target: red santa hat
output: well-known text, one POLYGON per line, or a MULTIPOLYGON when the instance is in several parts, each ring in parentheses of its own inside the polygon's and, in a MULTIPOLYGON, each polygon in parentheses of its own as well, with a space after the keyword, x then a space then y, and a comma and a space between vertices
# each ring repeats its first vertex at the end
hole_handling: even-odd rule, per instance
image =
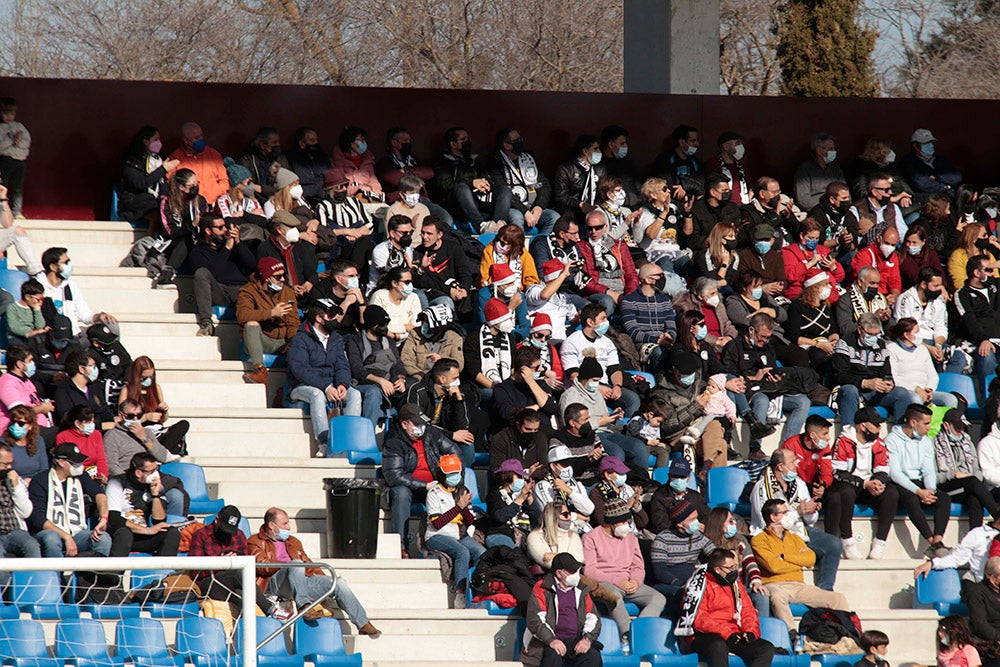
POLYGON ((563 272, 565 265, 562 261, 556 258, 553 258, 543 263, 542 267, 543 279, 546 282, 550 282, 556 279, 563 272))
POLYGON ((484 309, 485 322, 490 326, 495 326, 507 319, 513 316, 507 304, 501 300, 496 298, 491 298, 486 303, 484 309))
POLYGON ((501 285, 513 282, 517 279, 517 276, 507 263, 496 263, 490 266, 490 277, 493 284, 501 285))
POLYGON ((550 316, 544 313, 537 313, 534 317, 531 324, 530 333, 533 333, 545 330, 553 331, 553 328, 550 316))

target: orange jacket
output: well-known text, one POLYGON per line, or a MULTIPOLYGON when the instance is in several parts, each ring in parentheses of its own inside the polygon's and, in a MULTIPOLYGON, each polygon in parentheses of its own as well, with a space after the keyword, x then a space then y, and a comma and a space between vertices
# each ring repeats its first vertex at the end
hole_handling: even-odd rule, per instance
POLYGON ((168 159, 175 159, 181 161, 177 169, 190 169, 196 174, 199 185, 199 193, 210 203, 214 203, 221 196, 227 193, 229 188, 228 175, 224 166, 221 154, 215 149, 208 147, 200 154, 189 154, 183 145, 172 152, 168 159))

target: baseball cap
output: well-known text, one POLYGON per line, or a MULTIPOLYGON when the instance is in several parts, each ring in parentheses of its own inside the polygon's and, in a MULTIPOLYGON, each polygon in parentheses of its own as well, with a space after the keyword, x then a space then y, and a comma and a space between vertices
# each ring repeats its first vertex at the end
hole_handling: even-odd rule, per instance
POLYGON ((885 420, 884 420, 874 407, 866 406, 858 410, 855 416, 855 423, 870 423, 877 426, 883 424, 885 420))
POLYGON ((574 573, 580 570, 583 566, 583 564, 574 558, 570 553, 563 552, 556 555, 551 562, 551 569, 554 573, 557 570, 563 570, 574 573))
POLYGON ((937 140, 930 130, 921 128, 913 132, 911 139, 912 142, 925 143, 937 140))
POLYGON ((564 445, 559 445, 551 448, 548 452, 548 459, 549 463, 567 460, 574 458, 574 456, 568 447, 564 445))
POLYGON ((87 460, 87 456, 81 453, 77 445, 68 442, 57 445, 52 451, 52 458, 69 460, 72 464, 82 464, 87 460))
POLYGON ((238 508, 232 505, 227 505, 220 510, 217 515, 214 522, 220 531, 228 535, 235 535, 239 530, 239 524, 242 517, 241 513, 238 508))
POLYGON ((613 456, 604 456, 600 461, 598 468, 598 472, 602 472, 610 470, 620 474, 626 474, 629 472, 629 468, 625 465, 621 459, 613 456))

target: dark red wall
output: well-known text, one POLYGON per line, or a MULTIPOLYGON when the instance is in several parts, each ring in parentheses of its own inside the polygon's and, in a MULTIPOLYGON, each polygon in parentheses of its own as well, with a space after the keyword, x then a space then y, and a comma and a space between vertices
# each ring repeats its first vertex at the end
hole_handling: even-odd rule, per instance
POLYGON ((178 145, 180 123, 194 119, 203 126, 207 141, 226 155, 239 155, 259 125, 278 126, 286 149, 291 145, 291 134, 300 124, 317 127, 324 145, 331 149, 341 128, 350 123, 366 127, 375 154, 381 154, 385 128, 402 123, 413 132, 417 157, 429 158, 440 150, 441 133, 449 126, 461 124, 470 130, 477 153, 489 152, 495 132, 503 126, 518 127, 549 173, 579 133, 598 133, 605 124, 621 124, 631 131, 631 155, 642 168, 662 149, 669 131, 680 122, 695 125, 704 133, 703 158, 715 154, 714 139, 721 130, 737 129, 747 137, 747 160, 752 177, 766 173, 779 178, 788 191, 793 168, 807 156, 809 136, 819 130, 831 132, 839 138, 840 164, 848 165, 870 135, 889 136, 898 154, 908 151, 909 136, 916 127, 929 127, 940 140, 938 148, 964 170, 968 178, 980 184, 1000 184, 1000 134, 986 129, 996 117, 1000 104, 990 101, 819 99, 469 91, 68 80, 4 79, 0 93, 18 98, 18 116, 34 137, 26 180, 25 213, 34 218, 108 219, 111 186, 119 178, 121 153, 134 132, 145 123, 159 126, 167 152, 178 145))

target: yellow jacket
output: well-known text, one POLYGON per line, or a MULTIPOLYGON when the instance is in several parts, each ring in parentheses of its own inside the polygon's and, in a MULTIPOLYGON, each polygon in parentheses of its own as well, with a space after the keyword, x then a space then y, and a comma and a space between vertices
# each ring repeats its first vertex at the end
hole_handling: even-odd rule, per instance
MULTIPOLYGON (((968 253, 965 249, 960 247, 954 250, 948 260, 947 269, 955 291, 964 286, 967 280, 966 267, 969 257, 968 253)), ((987 255, 991 264, 997 260, 990 251, 981 254, 987 255)), ((992 274, 997 278, 997 272, 995 269, 992 274)))
POLYGON ((764 584, 780 582, 804 582, 802 568, 814 566, 816 555, 799 536, 786 530, 781 539, 769 530, 765 529, 751 539, 751 545, 761 572, 762 581, 764 584))
MULTIPOLYGON (((539 273, 532 257, 526 248, 522 251, 521 258, 521 281, 520 292, 526 290, 530 285, 540 283, 539 273)), ((480 267, 480 287, 491 285, 490 272, 490 267, 494 264, 493 241, 486 246, 480 267)))

